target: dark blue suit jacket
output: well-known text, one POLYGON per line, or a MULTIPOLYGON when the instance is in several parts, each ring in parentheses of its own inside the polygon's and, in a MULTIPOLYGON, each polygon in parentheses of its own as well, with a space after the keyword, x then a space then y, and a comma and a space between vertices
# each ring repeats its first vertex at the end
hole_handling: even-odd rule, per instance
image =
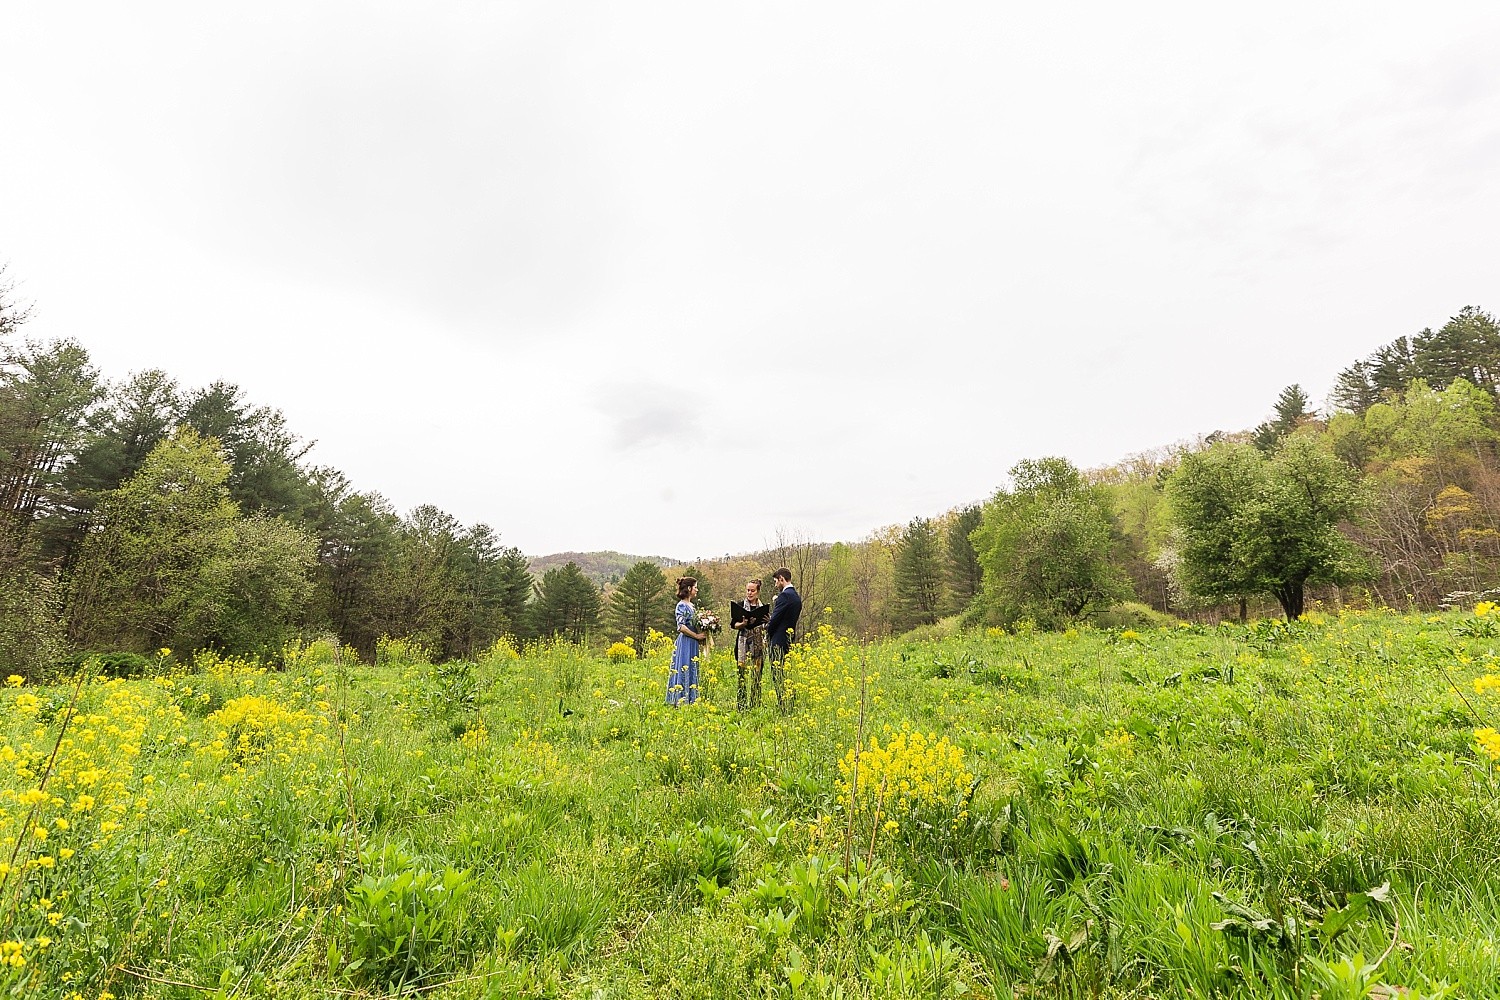
POLYGON ((768 645, 779 648, 783 653, 789 649, 790 641, 789 632, 797 625, 802 605, 800 596, 793 586, 789 585, 776 596, 767 625, 767 639, 768 645))

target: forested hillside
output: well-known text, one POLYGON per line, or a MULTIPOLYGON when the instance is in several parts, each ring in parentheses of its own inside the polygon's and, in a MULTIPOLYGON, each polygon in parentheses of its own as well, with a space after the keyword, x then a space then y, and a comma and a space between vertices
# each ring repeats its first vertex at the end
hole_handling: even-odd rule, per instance
POLYGON ((709 604, 737 596, 747 578, 790 566, 806 601, 805 630, 825 621, 856 637, 898 633, 948 620, 1005 625, 1026 619, 1040 626, 1279 612, 1295 617, 1313 600, 1431 609, 1455 592, 1478 592, 1500 584, 1499 331, 1493 316, 1469 306, 1438 327, 1395 339, 1345 368, 1321 411, 1296 383, 1284 389, 1259 427, 1209 433, 1090 471, 1053 456, 1020 462, 992 497, 833 544, 783 532, 768 551, 687 566, 611 553, 569 554, 535 565, 489 524, 466 525, 432 505, 397 512, 379 493, 307 458, 309 447, 276 409, 252 402, 230 381, 189 388, 155 367, 107 378, 78 343, 24 340, 25 311, 0 295, 0 669, 41 672, 90 652, 147 654, 162 648, 274 655, 294 637, 330 633, 369 656, 382 635, 410 637, 440 657, 474 657, 500 640, 518 643, 553 634, 604 642, 669 627, 674 575, 699 575, 709 604))
POLYGON ((543 575, 547 570, 561 567, 571 562, 589 579, 598 586, 605 587, 617 583, 637 562, 646 561, 662 567, 678 565, 680 561, 669 557, 632 555, 611 551, 577 552, 570 551, 532 557, 529 564, 530 571, 537 576, 543 575))

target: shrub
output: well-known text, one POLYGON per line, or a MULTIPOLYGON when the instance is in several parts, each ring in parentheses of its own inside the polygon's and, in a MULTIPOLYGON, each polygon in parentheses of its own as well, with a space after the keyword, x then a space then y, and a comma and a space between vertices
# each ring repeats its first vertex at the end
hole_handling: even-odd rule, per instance
POLYGON ((1164 627, 1170 627, 1176 624, 1176 619, 1139 602, 1124 602, 1095 613, 1090 622, 1098 628, 1112 630, 1125 629, 1148 630, 1164 627))
POLYGON ((397 638, 382 635, 376 642, 376 665, 385 666, 406 666, 428 664, 433 661, 434 650, 432 645, 419 636, 409 636, 397 638))

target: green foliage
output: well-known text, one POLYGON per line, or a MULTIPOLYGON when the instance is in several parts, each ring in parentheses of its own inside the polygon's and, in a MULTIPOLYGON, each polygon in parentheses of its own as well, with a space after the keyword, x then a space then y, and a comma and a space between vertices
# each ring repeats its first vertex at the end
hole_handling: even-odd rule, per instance
POLYGON ((983 571, 971 537, 981 524, 983 511, 982 505, 976 503, 962 507, 952 513, 947 522, 943 537, 947 591, 946 614, 962 614, 982 589, 983 571))
POLYGON ((1294 384, 1283 389, 1274 406, 1275 415, 1271 421, 1259 425, 1254 432, 1254 444, 1264 452, 1271 453, 1280 442, 1313 416, 1309 408, 1310 399, 1298 384, 1294 384))
POLYGON ((1137 602, 1124 602, 1099 611, 1092 616, 1091 623, 1098 628, 1115 630, 1124 629, 1142 630, 1169 627, 1177 621, 1171 616, 1157 611, 1147 605, 1137 602))
POLYGON ((0 575, 0 675, 18 674, 36 680, 47 680, 66 649, 62 625, 62 600, 51 580, 40 578, 21 568, 14 568, 0 575))
POLYGON ((72 608, 77 638, 87 645, 118 645, 139 651, 165 646, 190 649, 205 645, 216 632, 223 601, 221 564, 233 554, 238 511, 224 487, 230 470, 213 442, 184 427, 154 448, 137 474, 106 497, 100 512, 100 529, 86 538, 75 580, 72 608))
POLYGON ((1011 470, 1013 489, 999 491, 984 507, 981 524, 972 537, 984 572, 982 599, 992 620, 1005 625, 1027 617, 1046 627, 1059 627, 1098 607, 1106 606, 1129 595, 1124 576, 1112 558, 1111 516, 1103 491, 1086 484, 1076 469, 1063 458, 1047 458, 1021 462, 1011 470))
POLYGON ((921 625, 929 625, 937 620, 944 603, 944 568, 941 538, 937 525, 933 521, 923 518, 914 518, 907 526, 897 543, 894 565, 894 626, 897 631, 906 631, 921 625))
POLYGON ((1500 386, 1500 328, 1493 317, 1474 306, 1466 306, 1436 331, 1425 329, 1412 338, 1400 337, 1341 372, 1329 398, 1340 408, 1361 414, 1383 399, 1403 392, 1417 379, 1441 389, 1460 379, 1493 394, 1500 386))
POLYGON ((383 856, 365 859, 368 871, 348 890, 346 922, 350 952, 341 972, 355 982, 379 985, 393 989, 427 980, 459 962, 465 927, 465 898, 473 885, 470 871, 452 869, 428 870, 398 852, 388 851, 383 856))
POLYGON ((306 605, 312 590, 311 573, 316 560, 316 541, 305 532, 280 518, 259 515, 234 521, 232 539, 226 553, 205 568, 206 582, 221 595, 218 615, 208 643, 230 651, 278 652, 296 633, 304 618, 306 605))
MULTIPOLYGON (((821 576, 822 591, 832 611, 831 624, 843 633, 869 638, 889 633, 894 580, 894 539, 878 534, 860 542, 836 544, 832 546, 821 576)), ((772 590, 768 580, 763 586, 763 600, 769 599, 772 590)))
POLYGON ((608 617, 611 638, 631 640, 638 657, 645 657, 648 630, 654 629, 663 633, 672 633, 675 595, 661 569, 654 562, 642 560, 634 564, 614 588, 609 598, 608 617))
POLYGON ((1356 472, 1309 437, 1295 436, 1269 458, 1247 445, 1222 442, 1204 451, 1186 454, 1167 487, 1174 520, 1181 534, 1180 562, 1181 582, 1187 592, 1202 598, 1222 600, 1266 592, 1277 598, 1289 620, 1303 612, 1306 588, 1308 584, 1352 582, 1369 577, 1368 565, 1360 549, 1340 532, 1340 525, 1358 515, 1362 505, 1356 472))
POLYGON ((598 589, 581 572, 575 564, 570 563, 560 568, 548 570, 538 585, 536 598, 531 609, 534 634, 545 637, 561 637, 573 642, 581 642, 598 629, 600 623, 601 601, 598 589))

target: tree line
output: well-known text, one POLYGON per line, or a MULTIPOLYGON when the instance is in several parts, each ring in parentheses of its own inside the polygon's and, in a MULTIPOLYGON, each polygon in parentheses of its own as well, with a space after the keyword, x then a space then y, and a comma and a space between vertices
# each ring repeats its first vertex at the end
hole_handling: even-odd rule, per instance
POLYGON ((1321 414, 1297 384, 1285 388, 1263 424, 1132 457, 1106 469, 1080 470, 1061 457, 1023 460, 990 498, 832 545, 783 531, 764 552, 667 568, 643 559, 601 590, 574 561, 533 577, 526 557, 486 524, 465 525, 431 504, 400 514, 378 493, 356 489, 338 470, 306 461, 310 445, 292 432, 279 410, 251 404, 233 383, 185 389, 160 369, 107 381, 78 343, 21 340, 26 313, 0 283, 0 669, 36 669, 88 651, 216 648, 273 654, 297 635, 329 630, 368 656, 382 635, 415 637, 444 657, 475 657, 500 639, 631 640, 642 653, 650 630, 672 632, 673 576, 696 575, 704 607, 740 595, 746 579, 789 566, 804 598, 803 633, 825 623, 862 638, 899 633, 948 619, 970 624, 1109 622, 1175 616, 1302 612, 1310 593, 1403 607, 1433 607, 1455 592, 1479 592, 1500 585, 1500 330, 1489 314, 1469 306, 1438 328, 1393 341, 1343 370, 1321 414))
MULTIPOLYGON (((1024 460, 1009 470, 1009 483, 985 501, 877 531, 861 541, 828 546, 813 560, 816 599, 804 601, 811 617, 862 637, 898 633, 950 619, 969 625, 1151 624, 1161 617, 1214 617, 1277 613, 1296 618, 1313 598, 1405 608, 1429 608, 1500 587, 1500 329, 1491 315, 1470 305, 1439 327, 1396 339, 1342 370, 1321 413, 1297 383, 1282 389, 1267 420, 1252 429, 1208 433, 1183 444, 1138 454, 1106 468, 1081 470, 1059 457, 1024 460)), ((733 577, 745 560, 727 560, 733 577)))

